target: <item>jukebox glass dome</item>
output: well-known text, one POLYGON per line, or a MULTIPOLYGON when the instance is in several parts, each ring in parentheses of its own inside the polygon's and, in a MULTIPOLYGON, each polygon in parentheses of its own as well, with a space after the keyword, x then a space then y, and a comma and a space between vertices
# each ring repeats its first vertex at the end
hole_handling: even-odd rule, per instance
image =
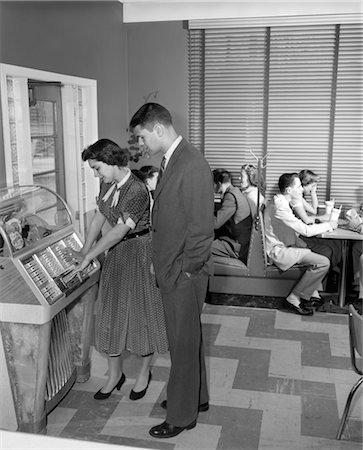
POLYGON ((34 186, 17 186, 0 189, 0 255, 11 255, 33 245, 37 242, 58 231, 72 225, 72 220, 70 212, 65 202, 56 193, 45 187, 33 185, 34 186))

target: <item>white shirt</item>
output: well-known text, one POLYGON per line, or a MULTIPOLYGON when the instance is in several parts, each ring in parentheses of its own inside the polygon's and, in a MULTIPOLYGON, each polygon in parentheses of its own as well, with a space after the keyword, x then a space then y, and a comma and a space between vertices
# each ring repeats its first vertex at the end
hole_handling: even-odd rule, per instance
POLYGON ((306 251, 311 251, 306 249, 307 245, 299 236, 311 237, 332 230, 330 223, 326 222, 317 224, 308 225, 294 215, 287 198, 281 194, 276 194, 266 207, 264 214, 264 220, 266 244, 266 252, 270 259, 282 270, 286 270, 299 261, 306 251))
POLYGON ((182 140, 182 136, 180 134, 175 141, 172 144, 164 155, 165 160, 165 164, 164 169, 165 170, 171 157, 179 144, 182 140))

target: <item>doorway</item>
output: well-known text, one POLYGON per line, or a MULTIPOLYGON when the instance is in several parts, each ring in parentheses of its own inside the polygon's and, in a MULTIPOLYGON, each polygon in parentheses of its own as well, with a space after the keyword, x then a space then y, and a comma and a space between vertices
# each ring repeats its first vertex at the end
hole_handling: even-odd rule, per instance
POLYGON ((44 82, 33 80, 28 80, 30 129, 32 153, 32 158, 33 182, 51 189, 56 192, 63 198, 65 198, 65 182, 64 159, 63 130, 61 96, 61 83, 56 83, 44 82))

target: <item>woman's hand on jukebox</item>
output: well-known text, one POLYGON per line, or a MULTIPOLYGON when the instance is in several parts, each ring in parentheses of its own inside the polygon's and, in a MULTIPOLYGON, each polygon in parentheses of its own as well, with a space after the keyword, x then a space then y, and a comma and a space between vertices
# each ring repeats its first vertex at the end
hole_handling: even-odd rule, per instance
POLYGON ((69 247, 64 248, 62 252, 65 258, 68 262, 72 262, 75 265, 74 272, 82 272, 89 264, 91 260, 88 256, 83 254, 82 251, 77 251, 69 247))
POLYGON ((77 272, 81 272, 85 270, 89 264, 90 264, 91 260, 88 256, 89 255, 82 255, 83 257, 84 258, 80 261, 78 266, 76 266, 75 271, 77 272))

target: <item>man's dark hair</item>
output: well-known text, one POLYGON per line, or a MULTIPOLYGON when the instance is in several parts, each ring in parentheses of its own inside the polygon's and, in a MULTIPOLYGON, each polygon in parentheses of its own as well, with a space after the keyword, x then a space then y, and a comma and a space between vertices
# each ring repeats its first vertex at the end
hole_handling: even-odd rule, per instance
POLYGON ((170 112, 164 107, 159 104, 155 103, 146 103, 140 107, 138 111, 134 114, 130 122, 130 131, 133 131, 134 128, 139 125, 143 128, 145 128, 151 131, 156 122, 167 126, 172 125, 172 118, 170 112))
POLYGON ((282 194, 284 194, 287 188, 292 186, 296 178, 299 178, 299 175, 296 173, 285 173, 281 175, 278 182, 279 189, 282 194))
POLYGON ((213 171, 213 179, 215 184, 220 183, 232 182, 231 181, 232 177, 230 173, 226 170, 222 169, 216 169, 214 170, 213 171))

